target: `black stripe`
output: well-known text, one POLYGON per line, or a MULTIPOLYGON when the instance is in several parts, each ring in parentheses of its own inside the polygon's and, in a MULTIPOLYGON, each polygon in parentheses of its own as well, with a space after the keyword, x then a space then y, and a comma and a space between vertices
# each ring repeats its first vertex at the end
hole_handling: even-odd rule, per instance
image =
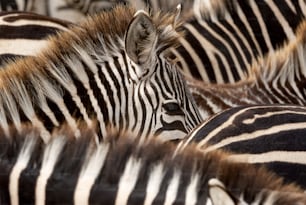
POLYGON ((262 53, 266 53, 268 50, 267 46, 265 43, 262 33, 262 31, 258 22, 257 18, 254 13, 252 9, 247 2, 248 1, 242 0, 238 0, 239 2, 239 4, 247 19, 252 29, 254 35, 261 49, 262 53))
POLYGON ((43 39, 51 35, 57 34, 56 33, 61 30, 53 27, 36 25, 13 26, 12 26, 2 25, 0 27, 0 38, 3 39, 28 39, 32 40, 43 39))

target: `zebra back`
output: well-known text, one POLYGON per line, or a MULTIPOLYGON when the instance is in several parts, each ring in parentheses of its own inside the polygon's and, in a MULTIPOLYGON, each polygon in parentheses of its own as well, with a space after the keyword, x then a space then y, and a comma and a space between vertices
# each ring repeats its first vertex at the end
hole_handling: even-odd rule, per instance
POLYGON ((18 58, 29 56, 36 56, 40 52, 47 46, 48 38, 53 35, 61 31, 67 31, 71 23, 67 22, 67 21, 27 12, 18 12, 2 12, 0 15, 0 37, 1 41, 0 46, 0 66, 4 66, 8 61, 13 61, 18 58))
POLYGON ((297 39, 286 44, 274 52, 270 52, 264 57, 259 59, 253 63, 249 77, 239 82, 232 84, 209 84, 188 78, 187 83, 193 95, 200 110, 203 119, 207 119, 212 115, 229 108, 237 106, 246 105, 271 104, 293 104, 305 106, 306 105, 305 90, 305 41, 306 23, 304 20, 297 30, 297 39))
POLYGON ((243 162, 263 166, 283 177, 286 182, 294 182, 302 187, 306 190, 306 177, 304 173, 306 172, 306 143, 305 139, 306 127, 306 108, 303 106, 287 105, 259 105, 255 106, 243 106, 232 108, 217 114, 194 129, 178 147, 183 147, 190 143, 197 143, 197 147, 201 149, 205 152, 209 152, 217 150, 223 150, 232 152, 227 158, 232 161, 243 162))
POLYGON ((97 144, 94 139, 94 129, 85 128, 81 130, 81 137, 76 139, 70 127, 65 125, 52 134, 52 139, 46 144, 41 139, 39 129, 24 125, 21 133, 13 128, 11 137, 0 133, 0 164, 1 172, 0 191, 1 203, 6 204, 117 204, 166 204, 170 203, 187 204, 249 204, 306 204, 305 194, 298 188, 292 185, 286 185, 277 177, 263 169, 259 169, 247 164, 232 163, 225 160, 226 154, 218 151, 205 154, 196 149, 194 145, 188 145, 183 152, 175 152, 176 145, 170 142, 166 143, 156 139, 142 141, 134 135, 126 133, 109 132, 106 141, 97 144), (222 196, 221 200, 218 196, 222 196))
POLYGON ((249 74, 251 65, 253 61, 278 48, 288 41, 295 40, 296 36, 295 33, 296 29, 302 20, 305 19, 305 11, 306 5, 304 1, 296 1, 284 0, 276 2, 272 0, 253 0, 247 1, 241 0, 220 0, 216 1, 195 1, 194 10, 194 18, 188 19, 182 26, 185 33, 185 37, 180 39, 180 46, 172 51, 173 58, 177 58, 179 67, 188 75, 205 82, 220 83, 232 83, 246 78, 249 74))

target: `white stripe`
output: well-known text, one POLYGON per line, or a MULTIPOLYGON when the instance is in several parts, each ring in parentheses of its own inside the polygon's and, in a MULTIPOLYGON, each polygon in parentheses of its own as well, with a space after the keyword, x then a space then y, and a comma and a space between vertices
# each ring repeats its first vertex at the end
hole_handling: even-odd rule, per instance
POLYGON ((119 182, 117 196, 116 195, 115 205, 123 205, 127 204, 128 200, 128 199, 134 188, 136 184, 141 167, 141 161, 132 157, 130 157, 126 164, 124 171, 121 177, 119 182))
POLYGON ((97 148, 94 153, 90 152, 92 150, 89 150, 90 158, 85 161, 86 164, 82 167, 82 170, 77 183, 74 194, 74 204, 77 205, 85 205, 89 204, 90 191, 103 166, 108 152, 109 147, 108 144, 99 144, 97 148))
POLYGON ((33 133, 29 134, 27 138, 26 138, 22 148, 18 156, 18 158, 13 168, 9 177, 9 188, 10 200, 11 205, 18 205, 19 203, 19 197, 18 199, 19 191, 19 178, 21 173, 27 166, 31 157, 31 154, 33 151, 35 144, 37 141, 34 140, 33 133))
MULTIPOLYGON (((263 118, 271 117, 279 115, 290 114, 294 114, 305 115, 305 113, 297 111, 283 110, 279 111, 276 111, 268 112, 261 114, 253 114, 255 115, 251 117, 253 118, 245 119, 241 122, 244 124, 252 124, 257 120, 263 118)), ((277 107, 285 109, 291 108, 290 106, 277 106, 277 107)), ((262 107, 262 109, 264 109, 267 107, 262 107)), ((291 107, 293 108, 295 107, 291 107)))
POLYGON ((302 11, 304 16, 306 16, 306 7, 305 0, 297 0, 299 1, 299 5, 302 11))
POLYGON ((180 172, 178 171, 174 171, 173 175, 169 184, 167 188, 165 201, 164 205, 172 205, 176 198, 179 186, 180 178, 180 172))
POLYGON ((33 56, 38 54, 43 48, 47 47, 48 43, 48 41, 47 40, 43 40, 15 39, 7 39, 1 40, 0 38, 0 55, 3 54, 11 54, 29 56, 33 56))
POLYGON ((165 174, 163 171, 163 164, 161 163, 159 164, 154 166, 152 170, 150 171, 150 175, 148 180, 148 184, 146 190, 146 195, 144 203, 144 205, 151 205, 160 190, 160 186, 162 182, 163 178, 165 174))
POLYGON ((186 189, 186 193, 185 202, 186 205, 195 205, 197 202, 197 196, 199 181, 199 175, 197 174, 193 175, 192 174, 191 180, 189 184, 186 189))
POLYGON ((43 205, 45 204, 46 192, 46 188, 48 180, 52 173, 54 169, 54 167, 63 148, 66 142, 65 141, 66 136, 59 136, 55 138, 47 145, 47 146, 44 151, 42 165, 40 171, 40 173, 37 179, 35 190, 35 204, 38 205, 43 205))
POLYGON ((223 147, 232 143, 239 142, 241 141, 254 139, 265 135, 269 135, 277 133, 284 131, 287 131, 299 129, 303 129, 306 127, 306 123, 304 122, 300 123, 290 123, 273 126, 266 129, 257 130, 251 133, 245 133, 240 135, 234 136, 230 136, 223 140, 215 144, 210 146, 206 149, 204 150, 208 152, 223 147))
POLYGON ((236 162, 259 163, 280 162, 293 163, 306 165, 306 152, 302 151, 272 151, 263 153, 255 154, 232 154, 227 158, 236 162))

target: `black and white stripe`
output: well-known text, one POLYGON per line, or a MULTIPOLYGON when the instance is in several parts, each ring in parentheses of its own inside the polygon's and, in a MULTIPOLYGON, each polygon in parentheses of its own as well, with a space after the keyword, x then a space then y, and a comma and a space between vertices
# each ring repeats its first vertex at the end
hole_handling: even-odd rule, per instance
POLYGON ((82 120, 92 127, 92 120, 97 119, 99 126, 99 135, 103 136, 107 127, 109 126, 133 132, 138 136, 146 137, 151 133, 160 134, 170 137, 163 139, 181 138, 201 121, 198 111, 181 75, 174 66, 163 57, 163 51, 174 43, 179 35, 175 30, 175 15, 160 16, 161 19, 153 20, 141 11, 133 18, 135 11, 127 7, 118 7, 111 12, 101 14, 93 18, 50 40, 48 49, 35 58, 29 57, 8 65, 0 74, 0 115, 1 127, 6 134, 10 123, 19 128, 21 123, 27 121, 39 126, 46 141, 50 136, 50 131, 65 121, 75 130, 75 134, 78 135, 77 121, 82 120), (110 25, 108 20, 115 17, 114 24, 110 25), (145 21, 144 30, 137 26, 145 21), (137 38, 140 34, 144 38, 137 38))
POLYGON ((261 58, 254 62, 251 68, 252 72, 248 78, 239 82, 231 84, 209 84, 198 81, 192 79, 188 79, 187 83, 195 100, 201 112, 203 119, 206 119, 213 115, 226 109, 238 106, 245 105, 272 104, 292 104, 304 106, 306 105, 305 83, 306 81, 306 66, 305 61, 306 51, 305 47, 306 43, 306 21, 303 21, 297 30, 297 39, 288 43, 274 52, 268 53, 265 57, 261 58))
POLYGON ((1 171, 0 190, 0 200, 2 204, 10 204, 14 205, 23 204, 114 204, 118 205, 133 204, 204 204, 208 205, 229 204, 267 204, 271 205, 306 204, 306 196, 301 190, 293 186, 284 185, 278 178, 262 169, 257 169, 250 165, 245 164, 231 163, 225 160, 226 156, 223 152, 215 152, 203 154, 191 144, 182 152, 175 153, 175 145, 169 142, 167 143, 154 139, 142 141, 129 134, 108 134, 107 141, 96 143, 94 139, 94 130, 86 129, 81 130, 81 137, 77 139, 73 137, 72 131, 67 127, 61 127, 60 131, 53 133, 51 140, 45 144, 41 139, 39 132, 31 127, 24 127, 18 135, 16 131, 10 137, 0 134, 0 167, 1 171))
POLYGON ((305 17, 306 13, 306 2, 303 0, 204 0, 193 0, 185 1, 177 0, 165 1, 153 0, 149 1, 139 0, 134 1, 125 1, 137 8, 143 8, 150 7, 154 12, 163 11, 168 12, 175 9, 178 4, 181 4, 183 8, 183 23, 181 28, 185 33, 185 37, 181 38, 179 47, 170 51, 172 58, 176 59, 180 68, 188 75, 205 82, 220 83, 230 83, 245 79, 248 75, 252 62, 259 57, 263 57, 267 53, 273 51, 288 41, 295 40, 296 37, 295 32, 296 28, 305 17))
POLYGON ((306 109, 304 106, 284 105, 259 105, 257 106, 244 106, 232 108, 222 112, 214 116, 200 125, 190 133, 180 145, 182 147, 192 142, 197 143, 197 147, 205 152, 211 152, 217 150, 224 150, 233 152, 227 157, 232 161, 244 162, 264 166, 270 170, 285 178, 286 182, 299 184, 302 188, 306 189, 306 134, 306 109))
POLYGON ((54 35, 61 31, 65 31, 68 30, 69 23, 65 21, 45 16, 32 13, 24 12, 2 12, 0 15, 0 66, 4 66, 6 62, 14 60, 17 58, 28 56, 36 56, 42 49, 46 47, 48 42, 47 38, 52 35, 54 35))
POLYGON ((219 83, 230 83, 245 79, 249 72, 252 62, 259 57, 263 57, 267 53, 273 51, 284 44, 284 42, 296 39, 295 31, 302 19, 305 19, 306 1, 276 0, 230 0, 208 1, 200 0, 195 2, 194 9, 194 19, 187 20, 182 26, 185 33, 185 37, 180 39, 180 46, 172 51, 173 55, 177 58, 179 67, 188 75, 206 82, 219 83))

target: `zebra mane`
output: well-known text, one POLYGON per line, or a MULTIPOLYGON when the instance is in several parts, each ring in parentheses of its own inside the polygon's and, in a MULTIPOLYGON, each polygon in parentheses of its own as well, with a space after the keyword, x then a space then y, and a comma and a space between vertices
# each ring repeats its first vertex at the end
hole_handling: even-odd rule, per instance
MULTIPOLYGON (((102 64, 106 61, 111 61, 118 56, 125 53, 124 49, 125 45, 124 40, 128 27, 134 16, 135 11, 132 7, 118 6, 112 10, 92 16, 79 25, 72 26, 68 31, 62 32, 50 38, 49 43, 43 51, 36 57, 27 57, 8 64, 0 71, 0 122, 4 132, 8 133, 8 124, 12 123, 19 127, 22 120, 18 112, 21 110, 26 118, 34 123, 38 123, 45 134, 45 139, 49 139, 49 133, 37 117, 35 111, 37 107, 46 113, 50 113, 50 108, 46 101, 50 99, 57 103, 61 103, 64 90, 72 90, 74 97, 78 94, 75 86, 72 81, 72 76, 76 73, 80 74, 80 81, 88 83, 89 79, 84 68, 84 63, 86 68, 96 72, 98 68, 97 64, 102 64)), ((180 34, 175 30, 179 23, 176 19, 176 14, 157 14, 152 17, 153 24, 156 28, 157 36, 154 52, 161 52, 169 46, 175 46, 180 34)), ((65 106, 63 106, 64 111, 70 124, 76 131, 76 136, 78 131, 75 121, 70 115, 65 106)), ((56 127, 59 123, 58 120, 53 116, 48 116, 56 127)), ((134 70, 131 68, 131 72, 138 72, 134 70)), ((86 121, 90 124, 90 118, 86 121)), ((104 131, 104 126, 100 128, 104 131)), ((133 74, 132 78, 137 75, 133 74)))
MULTIPOLYGON (((40 194, 40 198, 52 203, 71 203, 72 200, 84 202, 90 198, 91 203, 109 204, 116 196, 121 199, 131 200, 136 203, 140 196, 145 196, 145 191, 159 201, 165 192, 169 192, 167 186, 174 186, 176 180, 180 180, 179 193, 188 191, 192 186, 191 191, 195 191, 192 195, 202 200, 207 197, 208 181, 212 178, 216 178, 224 183, 225 189, 238 199, 242 197, 248 202, 258 197, 265 199, 269 197, 269 191, 273 193, 271 200, 281 202, 278 204, 295 204, 299 202, 306 203, 306 198, 300 189, 292 185, 284 185, 280 179, 260 168, 256 169, 248 164, 231 163, 225 160, 226 154, 220 151, 204 153, 196 149, 194 144, 188 145, 181 151, 176 151, 176 144, 169 142, 165 143, 154 138, 142 141, 130 134, 126 133, 110 132, 106 140, 97 144, 93 137, 94 129, 83 126, 80 138, 75 138, 70 127, 64 125, 52 134, 52 139, 45 144, 41 139, 38 129, 25 125, 21 132, 16 131, 9 137, 0 132, 0 159, 1 179, 0 188, 0 195, 2 203, 8 200, 9 191, 11 196, 18 193, 18 188, 28 192, 19 192, 20 198, 31 197, 27 200, 33 200, 35 192, 40 194), (18 172, 22 162, 24 169, 18 172), (148 182, 148 178, 152 181, 154 176, 154 183, 148 182)), ((116 204, 125 204, 123 200, 116 204)), ((187 194, 186 199, 191 196, 187 194)))
POLYGON ((251 71, 249 76, 249 80, 254 81, 261 81, 270 83, 274 81, 279 81, 283 86, 285 82, 291 82, 300 83, 305 83, 306 73, 306 61, 305 63, 306 55, 306 21, 303 21, 299 26, 296 32, 297 34, 296 40, 287 42, 281 47, 275 51, 271 51, 265 56, 257 59, 252 65, 251 71))
MULTIPOLYGON (((50 37, 49 44, 46 49, 44 49, 38 57, 28 57, 9 64, 0 73, 1 78, 4 79, 8 76, 15 75, 23 76, 30 72, 44 72, 46 68, 45 64, 49 64, 53 62, 61 62, 73 55, 79 55, 76 52, 76 47, 85 49, 91 55, 97 45, 100 45, 98 49, 102 51, 102 55, 114 56, 124 48, 124 40, 127 29, 131 20, 136 12, 134 8, 126 6, 118 5, 114 9, 90 16, 81 23, 72 27, 66 32, 61 32, 57 35, 50 37)), ((177 45, 180 34, 174 30, 181 24, 176 19, 175 14, 164 14, 159 13, 152 15, 153 22, 156 27, 158 35, 156 51, 177 45)))

